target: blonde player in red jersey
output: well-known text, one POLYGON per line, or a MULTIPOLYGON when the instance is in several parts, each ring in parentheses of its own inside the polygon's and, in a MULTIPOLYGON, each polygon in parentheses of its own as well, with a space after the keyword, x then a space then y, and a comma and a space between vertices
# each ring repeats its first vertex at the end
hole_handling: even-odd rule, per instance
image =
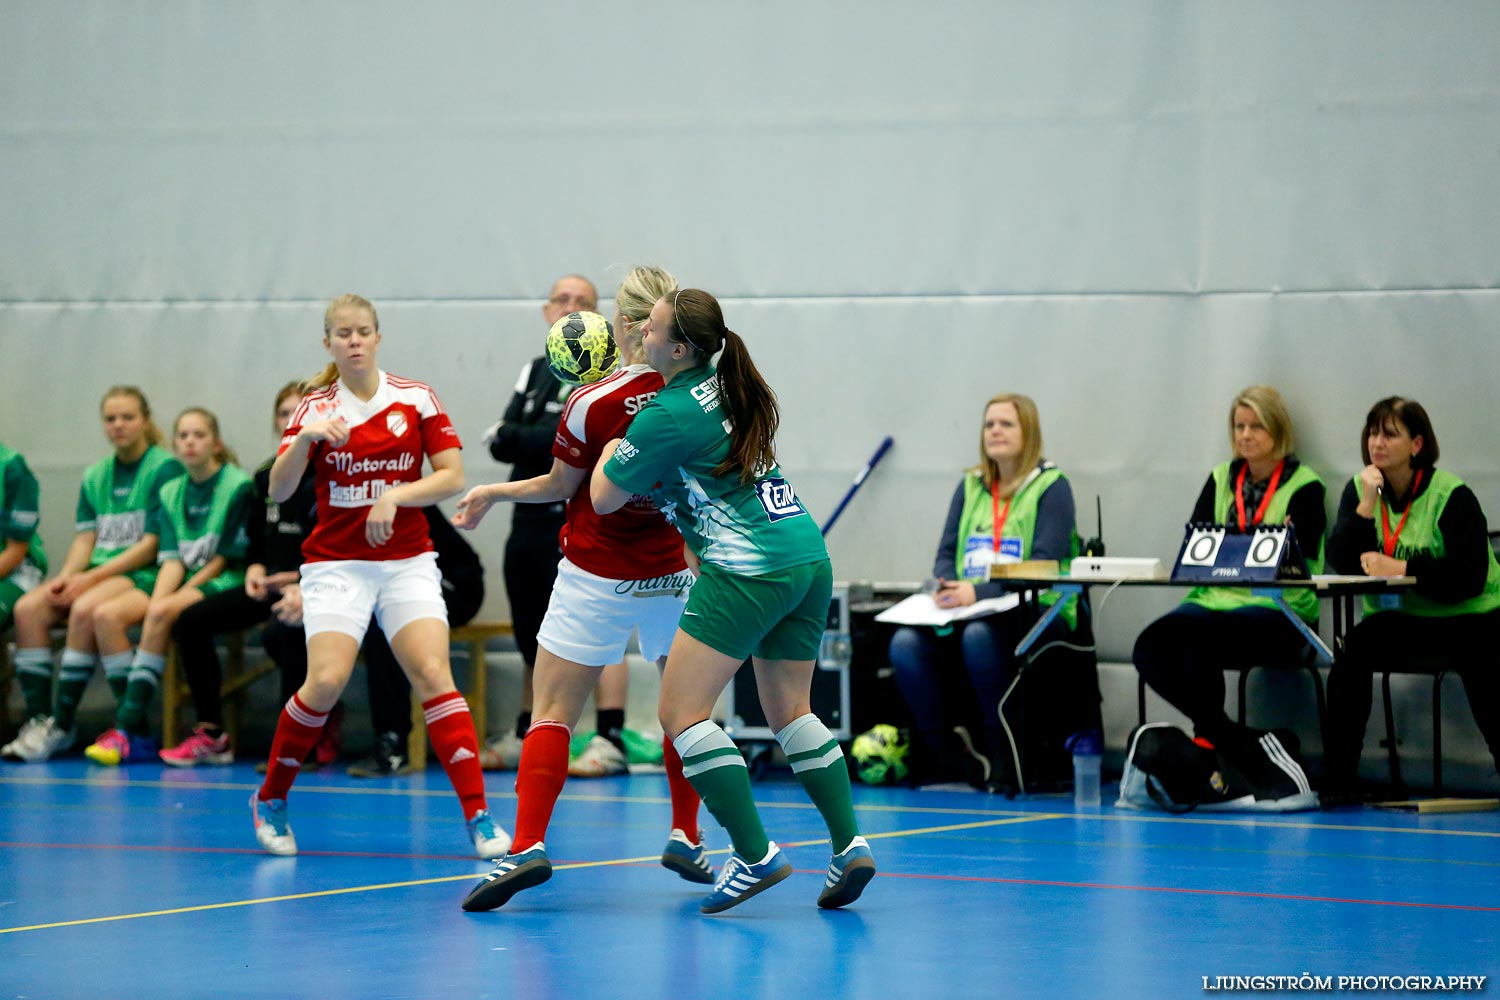
POLYGON ((293 855, 298 850, 287 818, 286 797, 299 768, 347 684, 372 613, 376 615, 396 657, 423 704, 429 738, 461 802, 470 840, 480 858, 503 857, 511 838, 493 823, 487 810, 473 719, 451 676, 447 617, 435 555, 421 508, 455 494, 464 486, 459 439, 432 388, 382 372, 375 363, 381 338, 375 307, 357 295, 334 298, 324 313, 324 345, 333 361, 315 378, 285 432, 269 476, 269 494, 277 503, 290 499, 309 463, 315 472, 317 524, 304 542, 301 588, 308 655, 307 681, 287 703, 278 723, 264 785, 250 797, 257 840, 270 854, 293 855), (422 475, 424 455, 433 469, 422 475))
MULTIPOLYGON (((550 472, 534 479, 475 487, 459 502, 454 524, 472 530, 496 501, 547 502, 568 499, 562 538, 563 557, 538 637, 533 722, 524 738, 516 782, 518 801, 515 839, 510 852, 462 903, 465 911, 493 910, 517 892, 548 881, 552 870, 543 839, 567 775, 569 738, 603 666, 620 661, 632 631, 638 629, 642 655, 663 666, 693 579, 679 534, 649 499, 640 496, 613 515, 597 515, 589 498, 589 475, 605 443, 623 434, 635 413, 661 389, 662 378, 642 362, 640 326, 656 300, 675 291, 675 279, 661 268, 634 267, 616 294, 615 336, 623 366, 613 374, 572 392, 558 426, 550 472)), ((711 884, 714 878, 697 825, 699 797, 682 773, 681 760, 669 743, 663 749, 672 801, 672 828, 661 862, 688 881, 711 884)))

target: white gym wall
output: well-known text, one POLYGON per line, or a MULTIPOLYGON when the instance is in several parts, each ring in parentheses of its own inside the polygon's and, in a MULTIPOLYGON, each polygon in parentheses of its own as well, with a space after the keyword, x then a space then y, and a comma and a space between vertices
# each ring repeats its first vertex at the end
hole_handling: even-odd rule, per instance
MULTIPOLYGON (((184 405, 208 405, 247 466, 270 454, 270 399, 281 382, 319 369, 322 304, 352 290, 380 306, 386 369, 433 383, 465 439, 470 483, 502 475, 478 441, 542 339, 540 303, 555 276, 579 270, 609 294, 629 263, 659 263, 716 294, 783 402, 782 466, 822 519, 884 434, 897 443, 828 539, 840 579, 924 577, 958 470, 974 460, 982 402, 997 391, 1024 391, 1040 403, 1048 454, 1071 476, 1087 536, 1101 495, 1110 554, 1172 557, 1207 469, 1227 456, 1227 402, 1246 383, 1268 381, 1284 391, 1297 422, 1302 456, 1330 482, 1330 508, 1358 460, 1358 429, 1371 401, 1397 391, 1428 404, 1448 466, 1500 517, 1500 456, 1492 442, 1500 318, 1500 7, 1492 3, 940 3, 538 4, 11 2, 0 38, 0 439, 26 454, 43 485, 43 535, 55 560, 66 551, 80 470, 105 453, 96 403, 112 382, 144 387, 164 427, 184 405)), ((1100 623, 1103 658, 1126 660, 1136 631, 1174 598, 1158 592, 1115 594, 1100 623)), ((477 535, 490 574, 486 617, 506 617, 499 552, 509 521, 501 511, 477 535)))

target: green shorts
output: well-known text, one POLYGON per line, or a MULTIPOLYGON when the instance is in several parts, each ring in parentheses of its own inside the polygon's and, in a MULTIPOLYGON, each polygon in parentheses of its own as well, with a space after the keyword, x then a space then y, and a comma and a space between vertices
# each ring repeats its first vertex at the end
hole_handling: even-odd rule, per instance
POLYGON ((199 586, 200 592, 206 597, 213 596, 231 590, 242 589, 244 585, 244 572, 237 570, 228 570, 199 586))
POLYGON ((159 567, 152 565, 138 569, 124 575, 134 584, 135 588, 145 593, 148 597, 152 595, 158 573, 159 567))
POLYGON ((816 660, 827 623, 833 584, 831 562, 825 559, 754 577, 731 574, 710 564, 704 564, 683 612, 680 625, 683 631, 719 652, 742 660, 750 655, 771 660, 816 660))

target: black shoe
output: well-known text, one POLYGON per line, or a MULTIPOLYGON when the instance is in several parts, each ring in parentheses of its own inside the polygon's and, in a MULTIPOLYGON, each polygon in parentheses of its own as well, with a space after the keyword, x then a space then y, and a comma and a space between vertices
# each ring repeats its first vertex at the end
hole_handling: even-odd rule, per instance
POLYGON ((377 739, 377 745, 373 754, 349 766, 347 772, 350 776, 360 778, 370 778, 391 777, 411 773, 413 768, 406 754, 406 744, 396 733, 384 733, 377 739))
POLYGON ((1298 758, 1299 742, 1293 732, 1279 729, 1261 734, 1253 744, 1218 748, 1220 756, 1245 779, 1256 802, 1306 802, 1301 808, 1312 808, 1318 802, 1298 758))

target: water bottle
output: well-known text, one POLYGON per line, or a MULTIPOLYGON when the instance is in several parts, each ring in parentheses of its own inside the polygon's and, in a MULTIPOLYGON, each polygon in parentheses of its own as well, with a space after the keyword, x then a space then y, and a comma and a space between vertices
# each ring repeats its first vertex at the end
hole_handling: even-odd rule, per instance
POLYGON ((1097 728, 1076 733, 1068 738, 1064 746, 1072 752, 1074 784, 1075 808, 1098 808, 1101 804, 1102 735, 1097 728))

